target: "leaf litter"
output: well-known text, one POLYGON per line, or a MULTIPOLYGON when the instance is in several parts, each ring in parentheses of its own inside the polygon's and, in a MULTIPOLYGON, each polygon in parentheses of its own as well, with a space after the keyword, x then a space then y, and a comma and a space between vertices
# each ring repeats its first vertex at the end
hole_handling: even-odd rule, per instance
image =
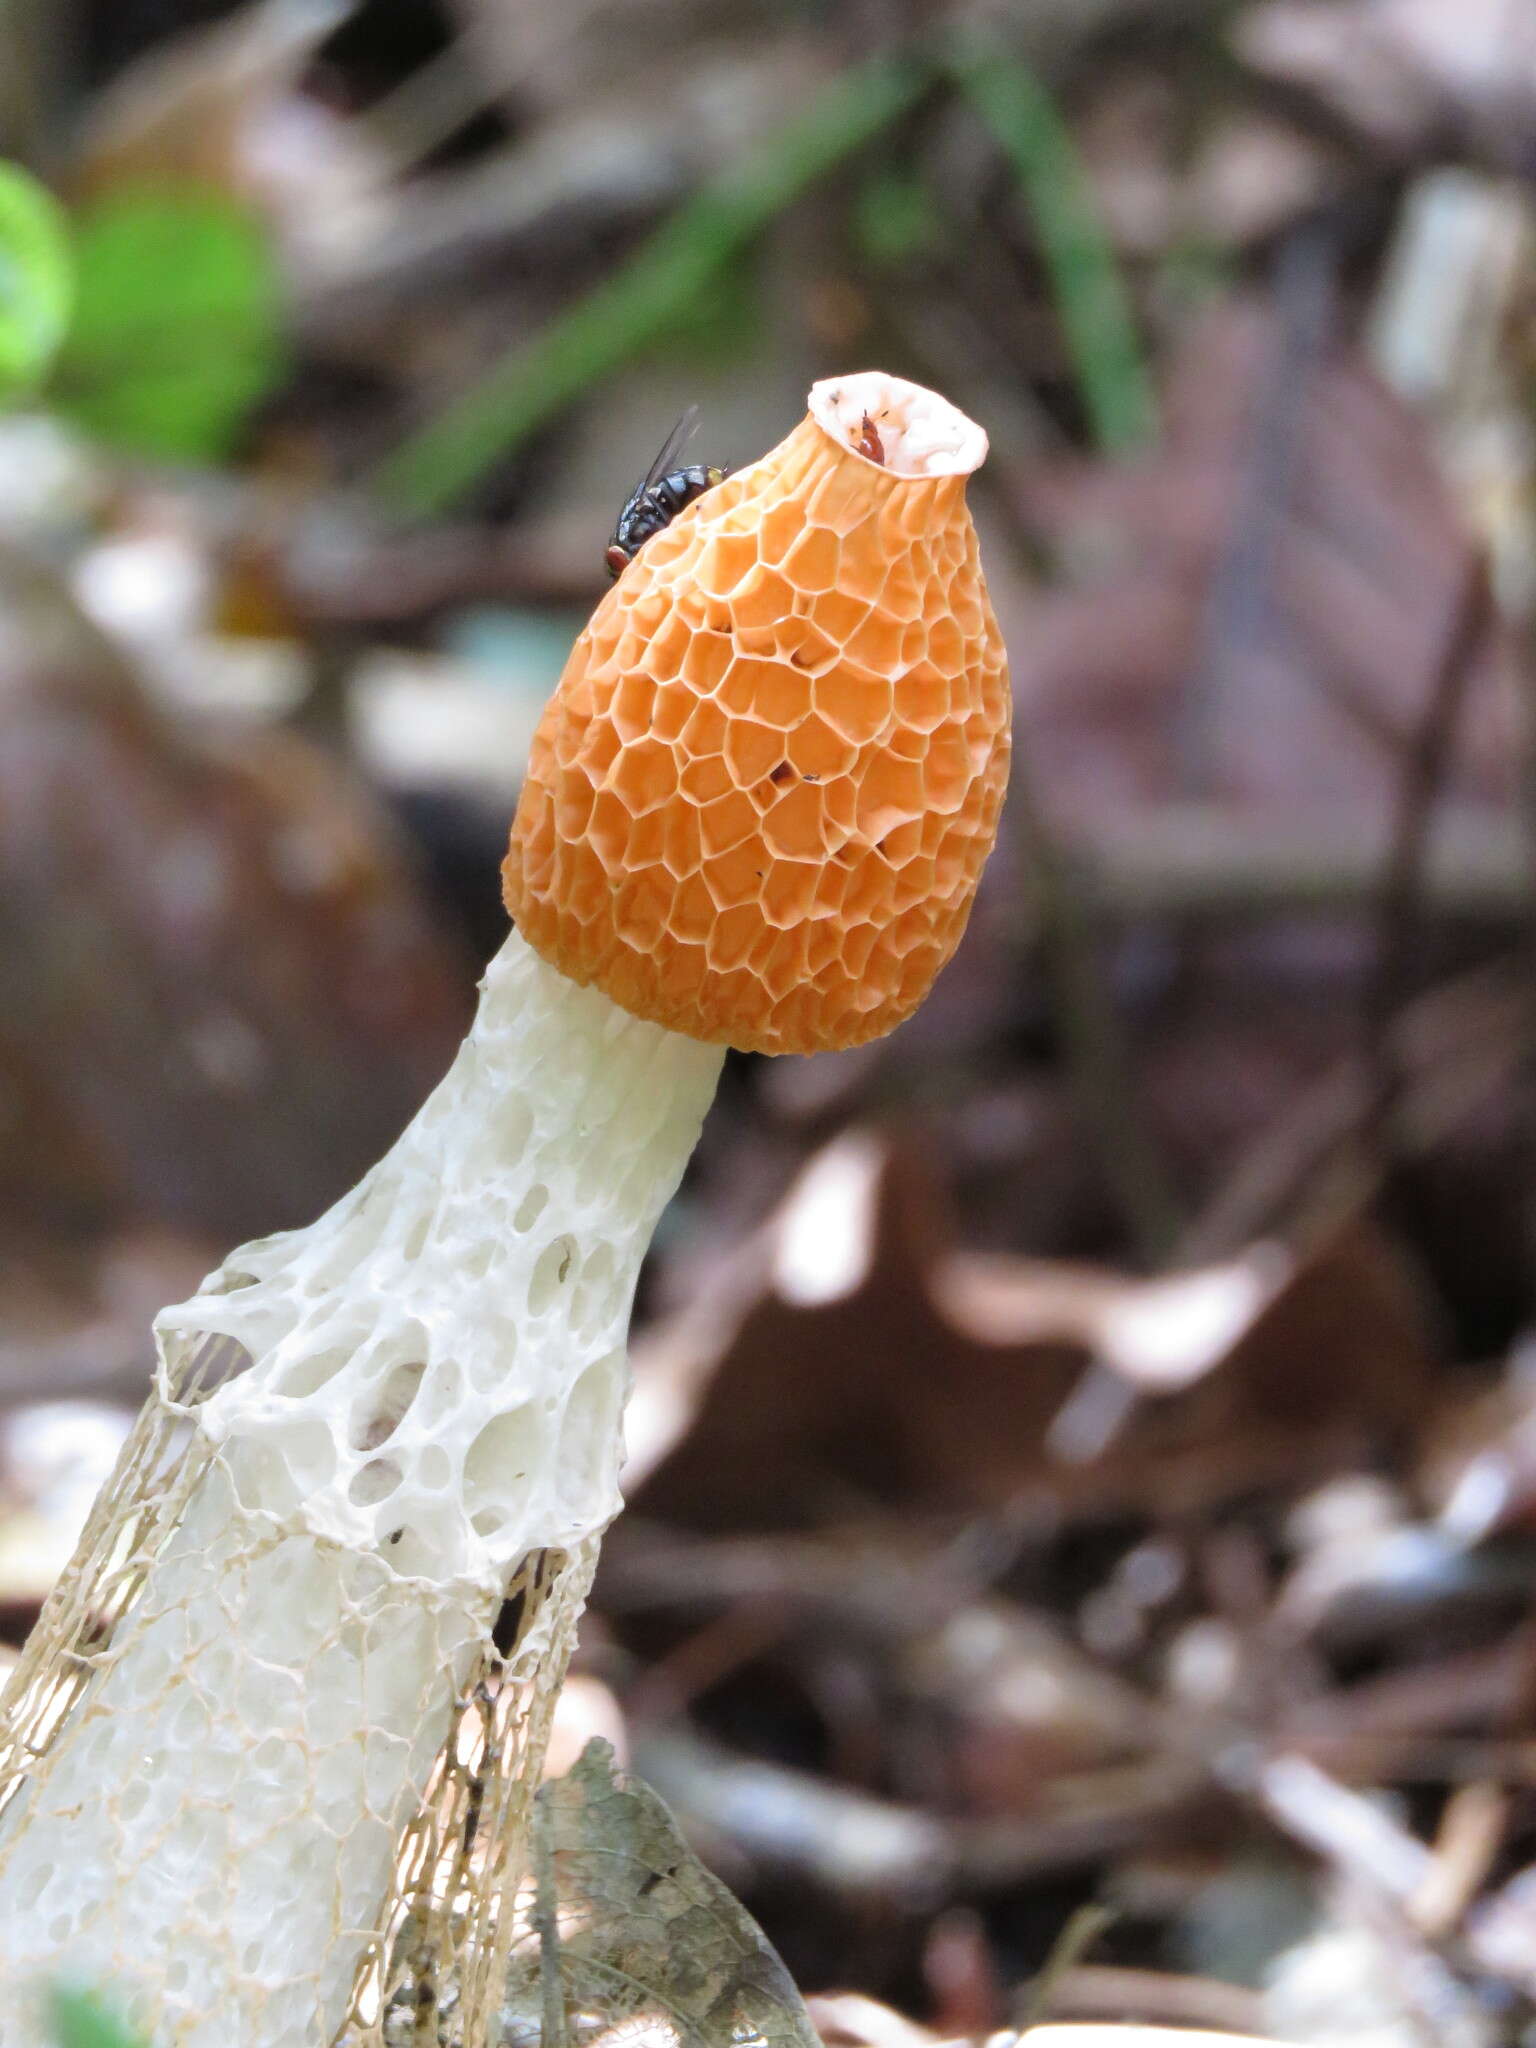
MULTIPOLYGON (((652 361, 606 326, 554 447, 495 439, 532 413, 491 402, 508 338, 587 333, 626 248, 719 186, 749 132, 770 169, 784 79, 809 105, 831 30, 681 1, 634 24, 613 8, 528 10, 513 94, 449 51, 489 145, 415 126, 431 98, 372 105, 370 30, 255 8, 225 30, 149 50, 81 124, 80 188, 97 196, 186 167, 271 222, 297 307, 295 386, 249 406, 281 361, 266 337, 208 397, 210 434, 250 437, 218 477, 151 476, 8 422, 0 695, 0 1372, 13 1413, 0 1446, 0 1627, 22 1634, 86 1480, 23 1455, 56 1425, 40 1396, 132 1397, 146 1312, 229 1238, 315 1213, 405 1117, 450 1047, 472 976, 436 925, 490 932, 483 889, 505 822, 472 735, 508 731, 504 685, 476 662, 589 602, 615 453, 702 393, 729 460, 804 388, 807 361, 887 346, 996 425, 982 517, 1014 666, 1026 783, 967 943, 915 1029, 843 1061, 736 1068, 643 1291, 628 1494, 587 1619, 565 1753, 599 1730, 641 1776, 593 1748, 539 1800, 542 1847, 508 1987, 509 2040, 809 2041, 864 2048, 989 2040, 1043 2015, 1038 2048, 1250 2036, 1387 2048, 1511 2048, 1532 2038, 1534 1609, 1528 800, 1530 307, 1513 256, 1529 233, 1526 10, 1386 0, 1032 9, 1016 34, 1009 119, 983 135, 943 64, 901 76, 848 188, 887 191, 884 225, 855 262, 835 178, 806 193, 780 246, 715 277, 713 311, 627 288, 608 300, 669 336, 652 361), (336 488, 486 389, 485 496, 403 537, 336 488), (433 757, 359 748, 357 713, 381 659, 414 683, 433 757), (1015 179, 1038 146, 1074 151, 1072 219, 1044 220, 1015 179), (1149 418, 1142 352, 1159 384, 1157 441, 1106 460, 1107 421, 1149 418), (1093 353, 1080 291, 1121 271, 1111 350, 1093 353), (107 600, 160 579, 158 641, 107 600), (358 765, 384 775, 415 840, 356 786, 358 765), (1445 262, 1447 221, 1483 237, 1445 262)), ((504 9, 468 0, 454 16, 499 50, 504 9)))

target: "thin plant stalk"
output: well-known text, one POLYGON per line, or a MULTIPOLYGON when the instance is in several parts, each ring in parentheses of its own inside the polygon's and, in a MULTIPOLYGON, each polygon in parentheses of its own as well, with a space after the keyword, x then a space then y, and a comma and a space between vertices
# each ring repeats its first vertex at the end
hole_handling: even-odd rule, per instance
POLYGON ((929 76, 919 64, 884 55, 840 74, 792 124, 706 185, 663 223, 628 264, 527 341, 517 344, 480 382, 396 449, 365 481, 391 510, 410 516, 430 516, 462 496, 558 411, 659 336, 717 275, 802 192, 912 106, 929 76))

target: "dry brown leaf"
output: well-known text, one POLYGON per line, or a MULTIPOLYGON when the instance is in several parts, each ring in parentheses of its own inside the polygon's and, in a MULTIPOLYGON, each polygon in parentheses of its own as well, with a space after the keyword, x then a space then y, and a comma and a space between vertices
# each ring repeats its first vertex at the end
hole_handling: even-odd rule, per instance
POLYGON ((26 1214, 67 1203, 98 1221, 157 1219, 226 1241, 304 1220, 345 1188, 383 1150, 440 1072, 463 1025, 468 977, 433 923, 386 820, 312 744, 290 734, 199 739, 152 708, 126 666, 69 606, 52 580, 7 556, 0 565, 0 1088, 26 1105, 30 1149, 5 1152, 0 1201, 26 1214))
POLYGON ((294 88, 313 51, 346 10, 331 0, 255 0, 226 21, 178 35, 146 52, 92 102, 76 154, 72 183, 84 193, 123 186, 180 184, 250 194, 255 191, 250 134, 273 102, 294 88))
POLYGON ((1472 1545, 1507 1529, 1529 1529, 1536 1518, 1536 1362, 1522 1346, 1497 1386, 1469 1399, 1463 1392, 1439 1404, 1425 1431, 1419 1479, 1422 1490, 1445 1532, 1459 1544, 1472 1545))
MULTIPOLYGON (((1031 2029, 1019 2039, 1030 2048, 1260 2048, 1261 2037, 1191 2029, 1155 2027, 1130 2024, 1048 2024, 1031 2029)), ((1284 2048, 1271 2037, 1262 2037, 1273 2048, 1284 2048)))
MULTIPOLYGON (((1473 546, 1416 419, 1348 348, 1289 335, 1277 312, 1251 304, 1226 308, 1199 325, 1172 369, 1162 445, 1140 464, 1063 467, 1033 480, 1026 509, 1055 549, 1063 587, 1016 628, 1010 647, 1024 728, 1040 789, 1069 837, 1090 839, 1113 864, 1122 830, 1129 856, 1144 814, 1167 804, 1241 811, 1247 829, 1286 830, 1292 850, 1384 850, 1388 813, 1402 774, 1401 746, 1417 732, 1464 590, 1473 546)), ((1501 670, 1491 644, 1484 653, 1451 792, 1483 807, 1505 790, 1512 704, 1500 695, 1501 670)))
POLYGON ((161 1306, 194 1291, 223 1249, 217 1242, 151 1227, 74 1240, 61 1232, 51 1237, 24 1229, 6 1230, 0 1266, 0 1404, 24 1400, 44 1389, 54 1399, 120 1399, 131 1407, 142 1400, 154 1356, 150 1322, 161 1306))
POLYGON ((1229 306, 1200 324, 1174 365, 1162 445, 1139 463, 1077 465, 1039 474, 1026 489, 1026 511, 1055 552, 1061 585, 1011 631, 1022 749, 1056 835, 1083 871, 1106 932, 1138 934, 1114 957, 1139 1106, 1177 1182, 1197 1200, 1260 1136, 1284 1127, 1301 1088, 1358 1054, 1381 928, 1381 905, 1418 746, 1435 718, 1447 720, 1422 861, 1432 899, 1460 918, 1515 921, 1526 881, 1508 786, 1520 669, 1510 636, 1479 605, 1476 550, 1418 420, 1328 328, 1326 276, 1294 281, 1273 305, 1229 306))
POLYGON ((1152 1716, 1147 1701, 1045 1619, 1004 1600, 974 1599, 959 1605, 944 1624, 917 1634, 901 1658, 894 1692, 905 1712, 943 1734, 934 1774, 944 1785, 944 1804, 974 1817, 1024 1815, 1040 1810, 1064 1781, 1148 1755, 1156 1747, 1152 1716))
POLYGON ((807 1999, 807 2010, 826 2048, 936 2048, 940 2038, 934 2031, 907 2018, 880 2001, 862 1993, 826 1993, 807 1999))
MULTIPOLYGON (((1024 2034, 1005 2033, 990 2037, 991 2043, 1010 2048, 1265 2048, 1285 2048, 1270 2037, 1128 2023, 1049 2023, 1028 2029, 1024 2034)), ((844 1993, 810 1998, 806 2004, 826 2048, 959 2048, 956 2042, 945 2043, 932 2030, 917 2026, 878 2001, 859 1994, 844 1993)))
POLYGON ((776 1214, 680 1315, 653 1330, 637 1347, 628 1492, 641 1513, 716 1528, 788 1524, 850 1498, 935 1509, 994 1507, 1036 1488, 1075 1510, 1225 1497, 1255 1483, 1316 1472, 1365 1438, 1406 1427, 1418 1408, 1430 1357, 1417 1293, 1390 1246, 1366 1225, 1351 1225, 1301 1258, 1270 1246, 1201 1273, 1145 1282, 1091 1269, 962 1255, 950 1246, 932 1169, 866 1132, 850 1133, 815 1157, 776 1214))
POLYGON ((689 1847, 667 1807, 643 1781, 617 1773, 611 1745, 594 1738, 566 1776, 546 1781, 537 1795, 531 1824, 533 1876, 537 1891, 529 1939, 514 1944, 508 1963, 501 2025, 507 2041, 526 2038, 531 2025, 543 2041, 595 2042, 651 2038, 676 2042, 680 2048, 715 2048, 723 2042, 761 2042, 764 2048, 814 2048, 814 2036, 798 1993, 783 1963, 750 1915, 689 1847))
POLYGON ((1451 140, 1481 144, 1502 161, 1514 154, 1536 108, 1536 22, 1527 8, 1498 0, 1283 0, 1266 0, 1239 17, 1234 36, 1239 53, 1258 70, 1315 93, 1361 129, 1397 152, 1451 140))

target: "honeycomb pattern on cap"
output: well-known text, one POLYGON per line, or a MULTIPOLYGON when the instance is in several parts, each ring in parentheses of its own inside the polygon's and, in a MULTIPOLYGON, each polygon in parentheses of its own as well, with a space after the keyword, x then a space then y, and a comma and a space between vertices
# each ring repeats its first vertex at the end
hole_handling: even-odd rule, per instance
MULTIPOLYGON (((775 1054, 854 1045, 889 1031, 916 1007, 959 941, 995 830, 1007 775, 1010 705, 1004 652, 987 597, 961 474, 904 474, 871 461, 809 417, 776 450, 701 498, 641 550, 582 633, 538 730, 503 872, 506 905, 530 944, 577 982, 596 985, 625 1009, 693 1037, 775 1054)), ((897 407, 909 393, 970 428, 942 399, 882 378, 897 407)), ((899 458, 900 422, 884 428, 899 458)))

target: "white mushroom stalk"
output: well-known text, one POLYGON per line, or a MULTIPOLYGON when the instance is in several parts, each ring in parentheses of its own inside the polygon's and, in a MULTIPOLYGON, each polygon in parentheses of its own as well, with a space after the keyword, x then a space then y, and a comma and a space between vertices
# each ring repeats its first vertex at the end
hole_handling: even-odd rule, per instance
POLYGON ((319 1222, 236 1251, 192 1300, 160 1314, 157 1388, 0 1705, 0 2048, 40 2048, 46 1983, 62 1977, 103 1987, 157 2048, 324 2048, 328 2042, 485 2043, 524 1873, 522 1820, 603 1528, 617 1510, 627 1322, 641 1258, 692 1149, 727 1043, 774 1052, 853 1044, 890 1028, 915 1007, 959 939, 996 823, 1007 765, 1007 679, 963 495, 985 437, 936 395, 871 372, 813 393, 813 413, 771 455, 711 490, 641 548, 580 638, 536 739, 503 878, 517 928, 487 973, 476 1023, 450 1072, 387 1157, 319 1222))
MULTIPOLYGON (((558 1554, 524 1638, 525 1679, 581 1605, 593 1539, 616 1510, 627 1320, 640 1261, 695 1142, 723 1053, 633 1016, 544 963, 514 933, 486 975, 478 1018, 452 1069, 389 1155, 318 1223, 241 1249, 190 1300, 157 1318, 162 1364, 154 1431, 184 1415, 198 1481, 147 1573, 126 1639, 0 1821, 0 1976, 7 1985, 61 1971, 109 1986, 154 2041, 200 2048, 329 2042, 352 2002, 360 1933, 376 1932, 404 1834, 511 1580, 528 1558, 558 1554), (219 1349, 251 1363, 200 1399, 188 1379, 219 1349)), ((0 2040, 32 2035, 1 2006, 0 2040)))

